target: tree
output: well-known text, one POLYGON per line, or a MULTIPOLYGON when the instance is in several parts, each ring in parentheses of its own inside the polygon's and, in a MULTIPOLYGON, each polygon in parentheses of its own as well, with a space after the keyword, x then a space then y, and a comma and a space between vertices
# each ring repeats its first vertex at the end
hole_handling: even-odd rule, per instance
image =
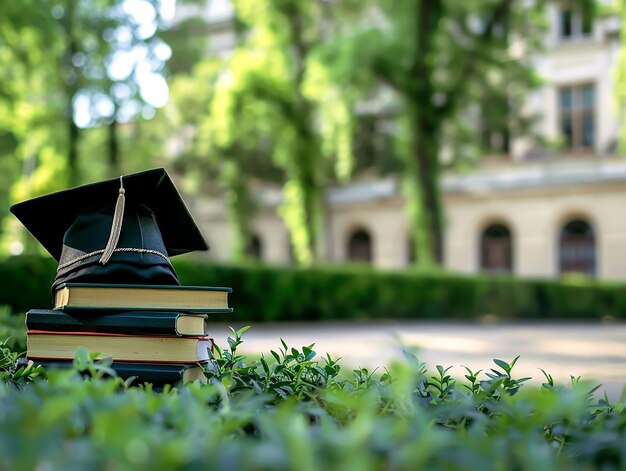
MULTIPOLYGON (((64 169, 67 135, 59 129, 59 123, 63 123, 63 86, 55 56, 60 55, 63 47, 57 30, 49 20, 51 6, 49 2, 24 0, 24 2, 1 2, 0 7, 0 162, 1 170, 0 200, 3 240, 0 252, 19 252, 23 245, 16 240, 17 226, 7 217, 9 203, 31 197, 43 191, 58 189, 66 184, 64 169)), ((25 239, 26 245, 30 246, 30 239, 25 239)))
POLYGON ((545 21, 543 15, 545 2, 541 0, 528 2, 517 0, 418 0, 407 2, 381 0, 370 4, 371 17, 383 17, 371 27, 365 28, 348 38, 348 45, 342 48, 349 53, 340 60, 353 60, 354 67, 345 69, 346 73, 340 80, 367 86, 367 92, 376 87, 387 87, 393 91, 397 101, 396 126, 401 148, 403 188, 407 201, 418 263, 424 266, 433 266, 440 257, 444 221, 440 183, 442 150, 450 147, 458 157, 469 153, 481 134, 476 122, 496 123, 514 133, 523 133, 528 122, 518 113, 529 90, 540 83, 527 58, 540 48, 545 21), (364 70, 370 79, 363 79, 364 70), (493 103, 497 106, 480 106, 493 103))
POLYGON ((118 125, 146 117, 151 118, 155 113, 155 108, 164 105, 167 100, 167 86, 164 76, 164 67, 171 54, 170 48, 160 37, 160 32, 167 26, 160 9, 161 0, 83 0, 77 5, 81 8, 68 8, 77 0, 66 0, 68 7, 59 18, 60 25, 72 24, 72 16, 80 20, 81 30, 72 55, 75 69, 74 75, 81 79, 72 87, 70 97, 74 108, 70 128, 83 128, 106 127, 106 154, 110 177, 121 174, 121 145, 118 125), (155 88, 157 93, 148 93, 155 88))
POLYGON ((620 44, 621 42, 615 76, 615 96, 619 113, 621 117, 620 142, 620 150, 623 154, 626 150, 626 119, 624 119, 626 116, 626 6, 622 0, 614 0, 611 13, 616 13, 619 17, 621 21, 620 44))
POLYGON ((164 84, 162 69, 168 54, 168 47, 154 35, 160 25, 159 0, 25 0, 18 2, 1 2, 0 7, 0 156, 0 167, 11 172, 0 176, 9 182, 0 189, 0 200, 17 201, 83 182, 82 170, 89 169, 90 177, 95 158, 90 154, 90 162, 81 162, 79 156, 85 128, 109 124, 109 163, 118 175, 119 149, 116 124, 121 118, 125 121, 135 119, 143 112, 153 113, 153 105, 144 98, 138 78, 140 65, 149 77, 159 79, 164 84), (145 50, 141 63, 125 60, 131 71, 122 78, 113 73, 116 55, 134 53, 140 45, 145 50))
MULTIPOLYGON (((251 239, 250 222, 256 207, 249 185, 250 180, 261 177, 271 180, 268 169, 268 154, 246 145, 252 139, 244 139, 239 143, 239 137, 244 134, 250 137, 255 130, 240 126, 234 132, 238 135, 229 146, 214 146, 211 137, 214 128, 221 118, 208 112, 214 97, 217 83, 224 64, 220 59, 209 58, 197 62, 189 72, 180 72, 171 78, 171 93, 169 102, 148 128, 152 136, 158 140, 160 135, 160 146, 169 149, 173 167, 187 176, 187 181, 193 181, 196 190, 217 197, 221 194, 225 197, 227 216, 233 232, 231 239, 231 255, 234 260, 242 260, 245 256, 246 243, 251 239)), ((243 120, 244 125, 250 122, 243 120)))
POLYGON ((244 28, 240 40, 217 85, 211 107, 210 137, 213 146, 222 150, 221 155, 230 161, 234 185, 242 182, 236 177, 246 165, 245 158, 252 149, 267 150, 274 165, 284 173, 283 200, 280 213, 289 229, 296 262, 305 265, 313 263, 317 257, 322 188, 334 161, 337 176, 345 177, 349 174, 352 166, 351 123, 347 97, 330 82, 330 74, 318 51, 324 37, 330 7, 338 12, 347 2, 332 4, 327 2, 288 0, 235 0, 237 23, 244 28))

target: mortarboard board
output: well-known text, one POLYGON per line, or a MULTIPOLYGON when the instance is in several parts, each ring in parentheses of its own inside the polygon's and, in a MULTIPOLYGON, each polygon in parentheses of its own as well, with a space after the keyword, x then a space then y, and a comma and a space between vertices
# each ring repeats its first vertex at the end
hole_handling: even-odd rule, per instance
POLYGON ((32 199, 12 206, 10 210, 59 263, 52 291, 62 283, 71 282, 166 284, 180 284, 168 257, 196 250, 207 250, 208 246, 165 169, 159 168, 73 188, 32 199))

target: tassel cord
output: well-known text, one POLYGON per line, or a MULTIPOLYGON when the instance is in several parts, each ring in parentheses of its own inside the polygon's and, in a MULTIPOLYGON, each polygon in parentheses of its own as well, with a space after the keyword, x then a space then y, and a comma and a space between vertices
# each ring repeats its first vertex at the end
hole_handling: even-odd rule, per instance
POLYGON ((99 262, 104 265, 108 262, 117 246, 121 232, 122 225, 125 206, 125 190, 123 187, 122 177, 120 177, 120 186, 119 193, 114 212, 110 235, 99 262))

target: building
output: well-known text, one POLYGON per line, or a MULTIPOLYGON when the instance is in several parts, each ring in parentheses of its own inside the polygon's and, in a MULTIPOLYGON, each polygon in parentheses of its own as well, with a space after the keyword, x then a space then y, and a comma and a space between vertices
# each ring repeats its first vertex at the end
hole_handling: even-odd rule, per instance
MULTIPOLYGON (((560 139, 565 145, 558 151, 538 147, 528 139, 512 139, 507 159, 485 159, 481 166, 470 173, 444 175, 443 182, 446 224, 442 263, 449 270, 462 273, 501 272, 523 276, 554 277, 564 273, 575 272, 609 279, 626 278, 626 161, 617 154, 619 124, 613 97, 613 70, 617 62, 620 26, 617 17, 603 17, 591 23, 572 11, 554 6, 548 12, 550 29, 546 37, 546 52, 534 64, 546 83, 528 98, 526 107, 541 116, 535 130, 548 142, 560 139)), ((380 267, 397 268, 407 266, 412 259, 405 205, 396 178, 360 179, 346 187, 328 189, 325 202, 325 220, 322 249, 327 261, 366 261, 380 267)), ((278 189, 264 188, 259 195, 264 207, 253 223, 255 234, 253 249, 264 262, 279 264, 291 262, 288 232, 276 212, 281 197, 278 189)), ((197 208, 200 224, 206 226, 215 258, 228 258, 228 230, 221 202, 204 203, 197 208)), ((213 43, 217 53, 224 54, 235 44, 230 22, 231 9, 227 0, 222 0, 207 7, 207 17, 215 18, 213 43)))

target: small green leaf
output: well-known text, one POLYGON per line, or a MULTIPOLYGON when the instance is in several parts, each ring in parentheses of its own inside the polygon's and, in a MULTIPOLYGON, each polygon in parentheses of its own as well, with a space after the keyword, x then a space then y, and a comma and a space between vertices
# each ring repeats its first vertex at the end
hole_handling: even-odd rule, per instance
POLYGON ((247 326, 245 326, 238 330, 237 330, 236 334, 237 338, 240 338, 243 334, 244 333, 248 330, 249 330, 251 326, 249 325, 247 326))
POLYGON ((506 362, 502 360, 498 359, 494 359, 493 362, 497 364, 500 367, 506 372, 509 373, 511 369, 511 366, 506 362))
POLYGON ((85 348, 81 346, 76 350, 73 362, 74 366, 78 371, 82 371, 86 369, 90 363, 90 359, 89 352, 85 348))
POLYGON ((270 350, 270 352, 274 357, 279 364, 280 362, 280 356, 275 351, 271 350, 270 350))

